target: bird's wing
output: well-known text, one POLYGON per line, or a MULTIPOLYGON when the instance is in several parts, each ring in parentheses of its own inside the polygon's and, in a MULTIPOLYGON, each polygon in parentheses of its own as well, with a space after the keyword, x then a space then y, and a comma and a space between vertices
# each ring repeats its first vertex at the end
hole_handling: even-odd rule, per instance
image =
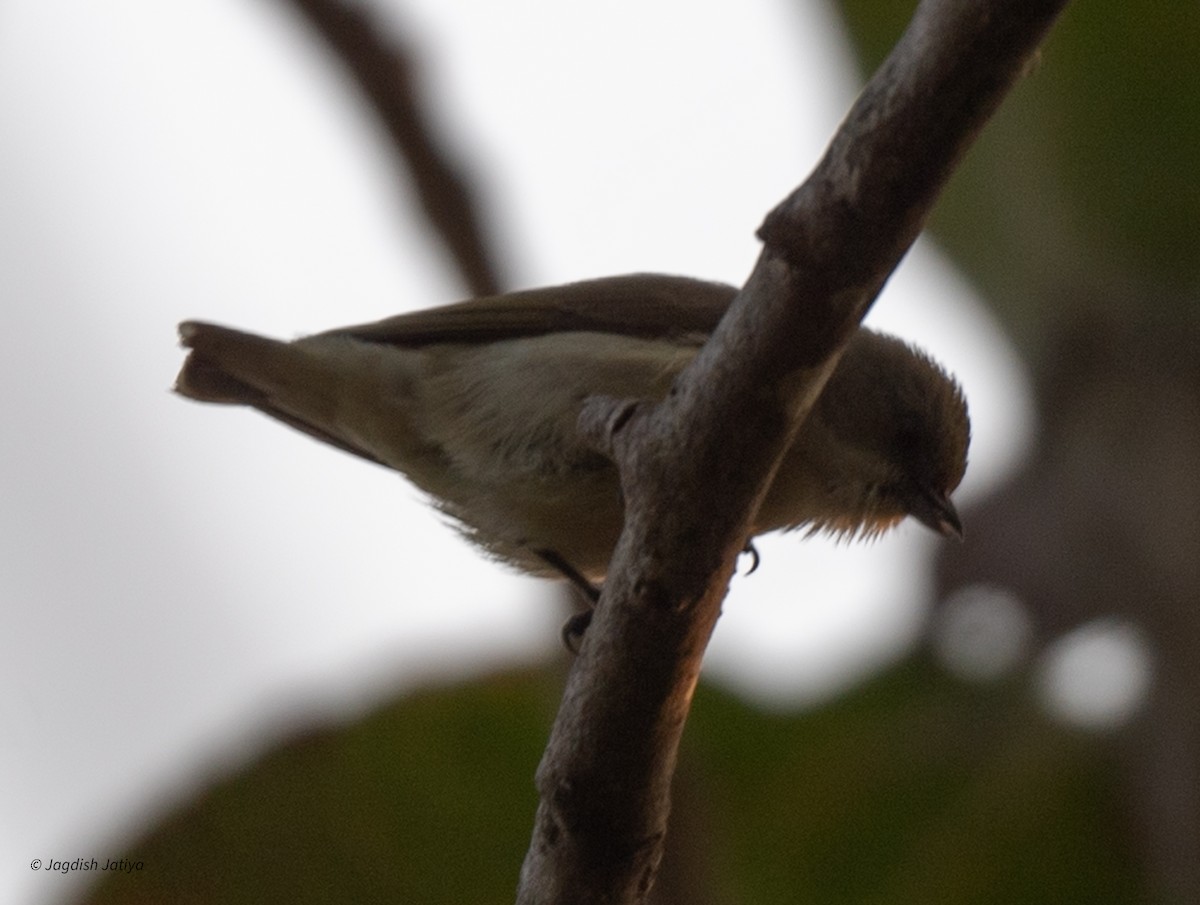
POLYGON ((445 306, 412 312, 372 323, 335 329, 321 335, 347 336, 366 342, 412 347, 443 343, 475 344, 555 332, 585 331, 625 335, 649 339, 676 339, 688 336, 706 336, 712 332, 737 292, 734 286, 674 276, 636 274, 474 299, 445 306))

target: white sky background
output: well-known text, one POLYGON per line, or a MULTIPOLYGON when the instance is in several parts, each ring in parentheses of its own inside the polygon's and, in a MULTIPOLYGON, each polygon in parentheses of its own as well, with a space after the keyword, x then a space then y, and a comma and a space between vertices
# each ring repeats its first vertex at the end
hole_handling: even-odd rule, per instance
MULTIPOLYGON (((6 0, 0 14, 0 287, 6 321, 0 348, 0 613, 0 901, 50 902, 75 880, 30 871, 32 858, 115 857, 148 808, 161 807, 314 714, 357 713, 400 687, 560 653, 553 586, 520 578, 483 560, 446 529, 402 479, 314 443, 256 414, 187 404, 167 392, 180 362, 175 322, 197 316, 286 337, 456 299, 462 294, 411 208, 383 137, 345 76, 285 4, 268 0, 6 0)), ((809 171, 855 93, 854 70, 833 19, 821 6, 787 0, 614 2, 590 7, 553 0, 396 0, 394 24, 419 51, 444 130, 479 174, 513 279, 524 286, 647 269, 742 282, 759 250, 753 234, 763 215, 809 171)), ((709 656, 710 676, 775 704, 811 700, 901 653, 919 623, 933 535, 908 525, 883 542, 849 547, 790 536, 761 541, 764 564, 751 579, 736 579, 709 656)), ((927 244, 918 246, 880 300, 871 321, 922 343, 961 377, 971 404, 975 438, 961 504, 995 481, 1029 434, 1024 382, 971 293, 927 244)))

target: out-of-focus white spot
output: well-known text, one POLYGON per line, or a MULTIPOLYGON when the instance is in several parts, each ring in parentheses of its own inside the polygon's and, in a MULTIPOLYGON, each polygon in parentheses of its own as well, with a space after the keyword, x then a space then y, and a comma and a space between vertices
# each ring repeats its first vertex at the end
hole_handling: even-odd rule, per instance
POLYGON ((998 680, 1017 667, 1027 656, 1033 628, 1025 608, 1015 595, 1001 588, 980 583, 957 589, 943 605, 933 629, 932 639, 936 656, 949 671, 963 678, 979 681, 998 680))
POLYGON ((1153 655, 1145 635, 1133 624, 1112 617, 1092 621, 1060 638, 1044 652, 1039 668, 1039 683, 1043 704, 1052 715, 1066 722, 1085 728, 1101 730, 1116 728, 1130 719, 1147 698, 1153 682, 1153 655))

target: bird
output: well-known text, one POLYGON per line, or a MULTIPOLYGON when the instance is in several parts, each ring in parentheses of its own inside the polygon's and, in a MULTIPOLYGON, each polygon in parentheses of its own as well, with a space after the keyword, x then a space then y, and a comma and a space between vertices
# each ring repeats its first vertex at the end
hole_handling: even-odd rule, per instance
MULTIPOLYGON (((738 292, 733 286, 680 276, 629 274, 477 298, 284 341, 200 321, 179 324, 180 343, 188 352, 173 389, 188 400, 251 407, 324 443, 403 474, 488 555, 534 576, 564 575, 579 585, 603 580, 623 524, 623 503, 616 465, 581 439, 575 424, 585 399, 595 396, 660 400, 702 346, 738 292)), ((970 428, 966 402, 959 384, 927 354, 894 337, 861 327, 854 333, 809 416, 799 427, 753 520, 750 538, 779 529, 829 533, 847 539, 878 536, 909 516, 942 535, 962 537, 962 523, 949 497, 965 474, 970 428)))

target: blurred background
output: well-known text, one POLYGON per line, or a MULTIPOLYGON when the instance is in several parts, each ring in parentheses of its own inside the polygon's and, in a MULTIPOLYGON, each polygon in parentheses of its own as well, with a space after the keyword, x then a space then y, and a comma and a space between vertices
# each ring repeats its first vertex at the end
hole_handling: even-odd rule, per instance
MULTIPOLYGON (((633 271, 664 271, 740 283, 755 262, 759 221, 810 170, 862 82, 902 32, 913 2, 786 0, 613 2, 594 9, 544 0, 110 0, 7 0, 0 9, 0 283, 8 320, 0 357, 0 613, 0 900, 17 903, 503 901, 511 897, 536 805, 532 779, 569 659, 557 639, 570 596, 481 559, 399 477, 314 443, 253 413, 198 407, 172 396, 177 321, 193 316, 287 337, 492 291, 633 271), (129 870, 57 871, 53 863, 91 860, 128 860, 129 870)), ((868 320, 925 347, 961 378, 972 412, 971 467, 957 497, 967 541, 948 546, 915 525, 854 547, 792 535, 762 541, 763 567, 733 581, 685 742, 658 902, 1200 902, 1200 468, 1200 361, 1198 357, 1200 12, 1193 4, 1092 2, 1069 7, 1034 66, 981 137, 868 320)))

